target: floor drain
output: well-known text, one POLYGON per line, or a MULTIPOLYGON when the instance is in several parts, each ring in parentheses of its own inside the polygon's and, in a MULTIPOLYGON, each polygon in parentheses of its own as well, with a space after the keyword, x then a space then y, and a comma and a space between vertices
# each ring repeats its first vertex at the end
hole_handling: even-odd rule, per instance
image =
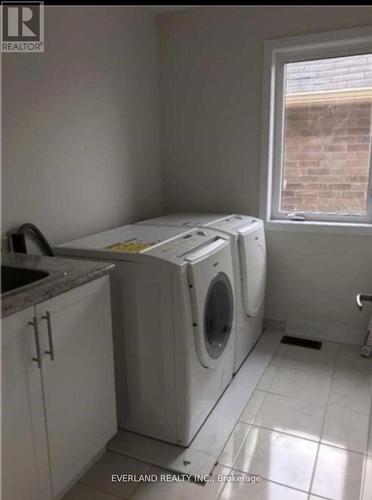
POLYGON ((322 342, 290 336, 283 336, 281 340, 281 343, 285 344, 298 346, 317 350, 321 350, 322 342))

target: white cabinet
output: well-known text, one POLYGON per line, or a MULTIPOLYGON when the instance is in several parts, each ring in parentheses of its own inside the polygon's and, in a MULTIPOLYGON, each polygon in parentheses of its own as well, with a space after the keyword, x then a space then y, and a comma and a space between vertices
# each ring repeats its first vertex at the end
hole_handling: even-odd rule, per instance
POLYGON ((15 484, 20 490, 4 496, 4 500, 49 500, 50 494, 47 490, 51 486, 53 498, 59 497, 117 431, 114 380, 113 355, 109 283, 109 277, 105 276, 55 297, 36 306, 4 320, 3 327, 6 331, 6 337, 12 337, 14 341, 6 343, 3 355, 3 380, 7 389, 5 394, 8 417, 4 431, 8 435, 6 444, 12 458, 4 461, 7 465, 5 483, 21 483, 17 460, 25 464, 25 474, 29 474, 28 483, 35 489, 35 496, 31 496, 26 485, 15 484), (35 327, 27 324, 35 316, 39 333, 41 366, 31 358, 36 358, 35 327), (37 476, 31 466, 40 469, 37 476), (38 485, 32 483, 31 476, 41 478, 33 481, 38 485), (11 417, 14 413, 17 417, 14 422, 11 417), (13 322, 16 326, 8 327, 13 322))
POLYGON ((51 494, 46 434, 41 377, 41 372, 36 362, 31 359, 36 356, 34 330, 30 323, 34 320, 34 308, 29 308, 2 320, 2 462, 2 499, 7 500, 50 500, 51 494))
POLYGON ((116 422, 113 357, 110 299, 107 276, 49 300, 37 306, 36 310, 40 323, 40 334, 42 341, 44 355, 42 364, 47 430, 53 491, 55 495, 64 490, 84 467, 103 447, 116 431, 116 422), (47 350, 55 354, 45 354, 47 350))

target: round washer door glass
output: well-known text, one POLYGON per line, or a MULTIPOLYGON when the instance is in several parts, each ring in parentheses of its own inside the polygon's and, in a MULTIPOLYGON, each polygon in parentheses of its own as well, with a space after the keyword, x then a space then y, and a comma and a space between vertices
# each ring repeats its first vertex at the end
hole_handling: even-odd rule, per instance
POLYGON ((211 358, 216 359, 222 354, 230 336, 233 320, 233 294, 231 284, 229 279, 225 273, 219 272, 211 282, 207 294, 204 315, 204 333, 206 349, 211 358))

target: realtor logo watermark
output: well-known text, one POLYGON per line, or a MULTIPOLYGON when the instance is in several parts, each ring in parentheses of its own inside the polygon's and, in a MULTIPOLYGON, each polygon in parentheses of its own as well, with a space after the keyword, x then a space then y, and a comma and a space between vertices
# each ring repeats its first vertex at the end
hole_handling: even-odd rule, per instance
POLYGON ((44 7, 43 2, 18 2, 11 1, 7 2, 2 2, 1 7, 2 20, 1 25, 1 52, 27 53, 44 52, 44 7))

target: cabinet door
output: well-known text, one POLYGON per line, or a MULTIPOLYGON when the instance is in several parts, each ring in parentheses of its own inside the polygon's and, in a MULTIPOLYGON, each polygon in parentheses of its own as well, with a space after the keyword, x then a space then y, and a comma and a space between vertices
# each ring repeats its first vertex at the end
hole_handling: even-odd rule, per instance
POLYGON ((109 285, 109 277, 105 276, 53 298, 36 306, 41 331, 43 358, 43 381, 52 484, 54 497, 58 495, 68 487, 117 431, 114 379, 112 333, 109 285))
POLYGON ((31 360, 36 356, 36 348, 34 327, 28 323, 33 322, 34 308, 29 308, 2 320, 2 457, 2 500, 47 500, 51 498, 48 457, 42 391, 41 372, 36 361, 31 360))

